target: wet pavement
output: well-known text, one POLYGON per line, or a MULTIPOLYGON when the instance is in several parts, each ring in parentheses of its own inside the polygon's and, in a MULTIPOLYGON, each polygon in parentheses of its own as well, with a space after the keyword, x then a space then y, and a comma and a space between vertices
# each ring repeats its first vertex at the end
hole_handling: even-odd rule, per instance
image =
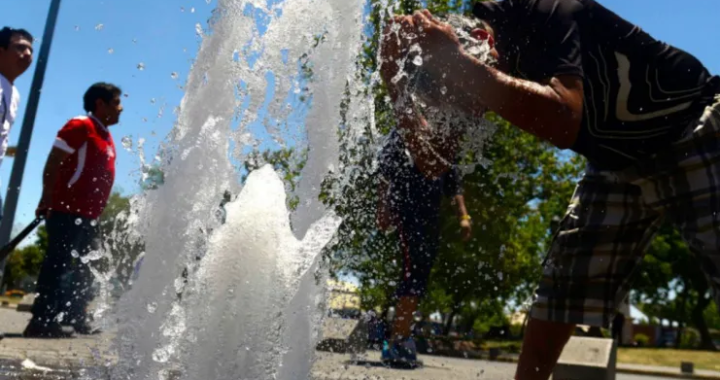
MULTIPOLYGON (((113 337, 112 333, 66 339, 30 339, 22 338, 21 333, 30 317, 29 313, 20 313, 13 309, 0 308, 0 324, 7 335, 0 343, 0 380, 11 379, 69 380, 82 378, 81 369, 90 367, 101 368, 106 364, 112 364, 117 359, 110 348, 113 337), (34 365, 52 368, 50 372, 24 370, 21 363, 26 359, 30 359, 34 365)), ((318 357, 311 378, 315 380, 443 380, 512 379, 515 369, 515 363, 492 362, 488 361, 425 356, 421 358, 424 365, 417 370, 408 370, 387 368, 380 363, 379 353, 369 350, 367 354, 352 361, 350 355, 337 354, 318 352, 318 357)), ((657 380, 666 378, 626 374, 617 374, 617 380, 657 380)), ((91 378, 103 379, 96 375, 91 378)))

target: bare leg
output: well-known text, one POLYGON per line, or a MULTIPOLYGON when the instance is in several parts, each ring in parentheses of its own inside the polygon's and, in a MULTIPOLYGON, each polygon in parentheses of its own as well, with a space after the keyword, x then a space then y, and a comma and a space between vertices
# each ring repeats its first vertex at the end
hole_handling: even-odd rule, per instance
POLYGON ((405 296, 400 298, 396 306, 396 315, 394 321, 392 335, 392 339, 398 339, 402 338, 406 339, 411 336, 412 323, 414 322, 413 315, 417 310, 418 306, 418 297, 405 296))
POLYGON ((576 325, 545 321, 536 319, 530 319, 525 334, 521 353, 515 378, 517 380, 548 380, 559 357, 563 349, 573 332, 576 325))

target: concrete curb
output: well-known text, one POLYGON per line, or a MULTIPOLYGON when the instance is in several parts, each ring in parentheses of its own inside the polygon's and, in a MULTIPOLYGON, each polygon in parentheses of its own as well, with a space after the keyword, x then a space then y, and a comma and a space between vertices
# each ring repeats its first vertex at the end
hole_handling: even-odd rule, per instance
MULTIPOLYGON (((645 370, 617 367, 616 372, 618 373, 651 376, 680 379, 718 380, 720 380, 720 376, 700 374, 695 373, 693 374, 672 373, 664 371, 645 370)), ((501 356, 494 360, 486 359, 485 360, 502 362, 513 363, 518 363, 517 359, 513 357, 501 356)))

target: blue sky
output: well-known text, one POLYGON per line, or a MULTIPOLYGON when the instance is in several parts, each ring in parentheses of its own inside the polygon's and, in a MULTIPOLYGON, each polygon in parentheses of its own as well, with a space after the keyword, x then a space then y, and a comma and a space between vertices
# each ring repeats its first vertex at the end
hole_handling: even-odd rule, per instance
MULTIPOLYGON (((139 138, 145 138, 147 158, 152 159, 155 146, 166 136, 175 120, 174 110, 183 95, 182 88, 201 39, 196 35, 196 23, 205 28, 211 12, 218 0, 85 0, 63 0, 25 173, 16 223, 25 224, 31 220, 41 191, 41 172, 57 131, 68 119, 82 113, 81 95, 89 85, 97 81, 108 81, 120 85, 128 96, 123 99, 125 110, 120 124, 112 128, 118 148, 117 175, 116 185, 128 193, 137 191, 139 162, 136 154, 123 151, 120 141, 123 136, 132 136, 136 147, 139 138), (144 71, 137 68, 139 63, 144 63, 144 71), (170 77, 173 72, 177 73, 177 80, 170 77)), ((684 3, 668 0, 600 0, 602 4, 638 25, 656 37, 690 52, 700 58, 714 74, 720 73, 720 50, 714 40, 720 33, 717 17, 720 12, 720 0, 695 0, 684 3)), ((41 39, 50 0, 3 0, 0 24, 25 28, 41 39)), ((19 115, 10 137, 12 144, 18 139, 34 66, 16 82, 23 98, 19 115)), ((13 160, 7 157, 0 168, 1 192, 6 191, 13 160)))
MULTIPOLYGON (((145 138, 147 157, 152 160, 158 142, 165 138, 176 118, 172 111, 180 104, 183 93, 182 88, 201 40, 196 33, 196 23, 206 28, 208 19, 218 0, 191 0, 63 0, 51 52, 22 187, 16 223, 27 224, 34 216, 34 210, 41 193, 41 177, 44 164, 57 132, 69 118, 82 114, 82 95, 89 85, 98 81, 107 81, 120 85, 127 96, 123 98, 125 110, 120 123, 111 129, 118 149, 116 185, 126 193, 137 191, 140 165, 136 154, 125 151, 121 143, 121 137, 132 136, 136 147, 139 138, 145 138), (137 69, 140 63, 144 64, 144 70, 137 69), (177 72, 177 80, 171 76, 177 72)), ((3 0, 0 25, 26 28, 38 39, 42 38, 50 0, 3 0)), ((11 145, 15 143, 19 136, 35 64, 16 83, 23 100, 19 114, 10 136, 11 145)), ((5 195, 13 162, 12 158, 6 158, 0 168, 1 190, 5 195)), ((35 43, 36 54, 40 48, 40 40, 35 43)))

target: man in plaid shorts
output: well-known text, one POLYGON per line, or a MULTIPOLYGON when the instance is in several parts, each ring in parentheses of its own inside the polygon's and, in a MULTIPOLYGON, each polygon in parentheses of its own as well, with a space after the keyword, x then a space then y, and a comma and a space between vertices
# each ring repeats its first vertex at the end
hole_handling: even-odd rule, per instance
MULTIPOLYGON (((437 21, 428 11, 395 18, 384 33, 382 76, 396 102, 406 83, 397 76, 402 59, 421 50, 424 69, 433 80, 436 96, 472 114, 480 114, 487 108, 526 131, 563 149, 570 149, 588 158, 588 168, 579 182, 549 252, 526 334, 515 379, 548 379, 576 324, 608 327, 619 305, 631 289, 631 281, 645 250, 663 220, 675 224, 696 256, 711 286, 716 303, 720 304, 720 94, 720 78, 712 75, 693 55, 657 40, 593 0, 508 0, 478 2, 473 9, 475 16, 486 22, 491 36, 497 37, 496 48, 500 58, 499 70, 489 66, 464 52, 451 28, 437 21)), ((402 128, 413 132, 421 142, 424 134, 413 114, 398 112, 402 128)), ((437 165, 435 175, 448 169, 437 165)))

